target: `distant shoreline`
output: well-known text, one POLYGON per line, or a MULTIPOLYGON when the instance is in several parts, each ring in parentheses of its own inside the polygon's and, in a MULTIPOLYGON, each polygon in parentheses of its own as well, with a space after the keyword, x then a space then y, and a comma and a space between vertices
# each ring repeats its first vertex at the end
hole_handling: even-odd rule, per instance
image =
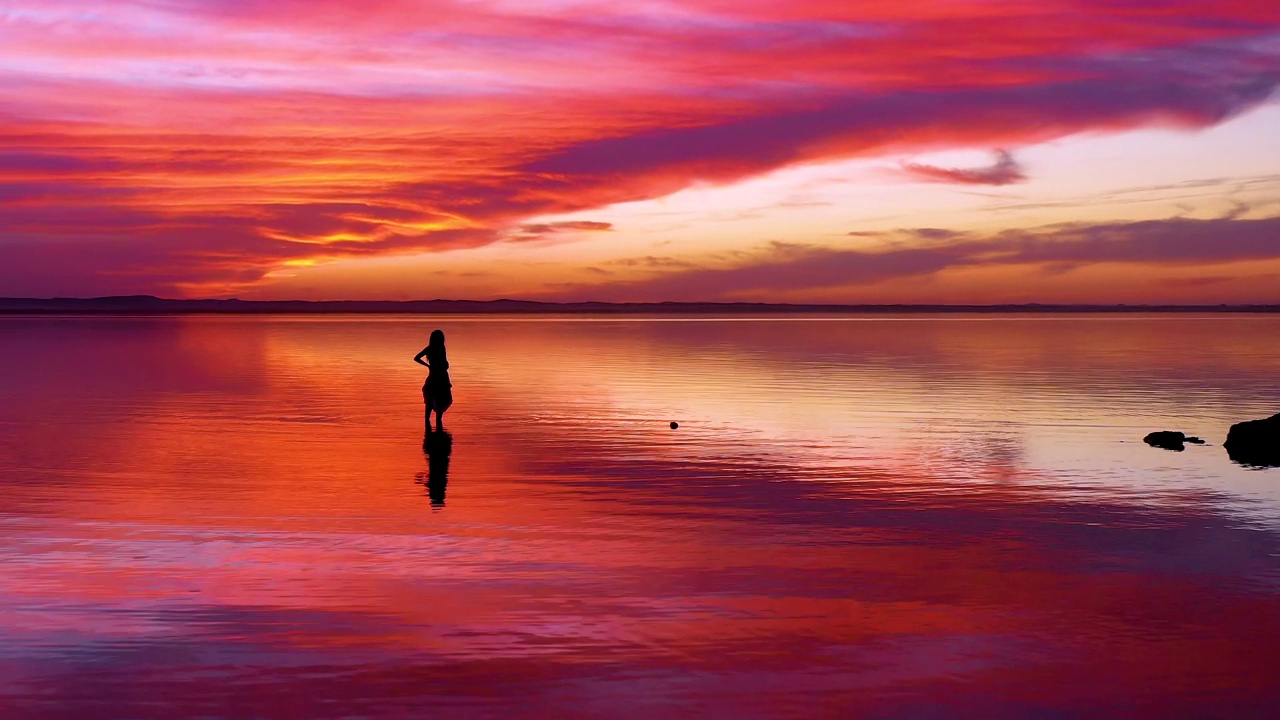
POLYGON ((256 314, 612 314, 702 314, 725 315, 767 314, 825 314, 1060 313, 1280 313, 1280 304, 1220 305, 1110 305, 1026 304, 970 305, 893 304, 842 305, 836 304, 732 303, 688 303, 684 302, 626 303, 590 302, 564 303, 512 300, 475 301, 469 300, 373 301, 346 300, 328 301, 248 301, 236 299, 206 299, 180 300, 143 296, 121 296, 94 298, 0 298, 0 315, 44 315, 65 314, 110 315, 256 314))

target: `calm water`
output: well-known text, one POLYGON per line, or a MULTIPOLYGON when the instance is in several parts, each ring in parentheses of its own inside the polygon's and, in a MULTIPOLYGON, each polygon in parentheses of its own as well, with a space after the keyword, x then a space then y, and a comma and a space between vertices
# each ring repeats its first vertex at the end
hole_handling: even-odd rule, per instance
POLYGON ((990 317, 745 320, 403 317, 0 318, 0 713, 4 718, 851 717, 1274 717, 1280 698, 1280 471, 1234 466, 1220 446, 1230 423, 1280 412, 1280 316, 990 317), (424 449, 420 368, 410 361, 435 326, 447 332, 456 404, 424 449), (1146 447, 1141 436, 1155 429, 1184 430, 1210 442, 1178 453, 1146 447))

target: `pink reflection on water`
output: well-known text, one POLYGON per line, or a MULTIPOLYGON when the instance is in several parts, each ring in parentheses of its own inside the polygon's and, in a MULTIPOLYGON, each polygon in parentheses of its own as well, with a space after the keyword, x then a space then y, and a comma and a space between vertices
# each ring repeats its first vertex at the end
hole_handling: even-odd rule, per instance
POLYGON ((459 716, 788 716, 1263 715, 1280 697, 1280 542, 1274 498, 1252 492, 1262 474, 1230 465, 1216 446, 1166 454, 1134 442, 1151 423, 1172 422, 1213 437, 1237 414, 1261 417, 1280 397, 1259 392, 1277 367, 1265 338, 1278 322, 1265 317, 1179 322, 1104 319, 646 323, 557 320, 187 318, 115 320, 0 320, 13 370, 0 384, 9 402, 0 416, 0 461, 10 485, 0 512, 0 699, 20 717, 404 717, 426 709, 459 716), (426 329, 447 321, 455 386, 446 498, 437 504, 421 483, 431 478, 412 357, 426 329), (93 349, 88 365, 65 359, 84 341, 93 349))

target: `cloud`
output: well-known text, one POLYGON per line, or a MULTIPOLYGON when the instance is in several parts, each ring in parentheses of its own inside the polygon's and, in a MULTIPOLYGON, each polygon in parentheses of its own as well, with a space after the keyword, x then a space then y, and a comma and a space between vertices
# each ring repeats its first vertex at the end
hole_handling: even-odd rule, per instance
POLYGON ((931 276, 947 270, 963 268, 1032 265, 1058 272, 1103 263, 1127 263, 1170 266, 1195 266, 1242 261, 1280 261, 1280 217, 1250 220, 1225 218, 1200 220, 1183 218, 1137 222, 1092 224, 1065 224, 1002 232, 987 236, 975 233, 941 232, 935 228, 879 233, 881 239, 893 241, 888 250, 845 249, 776 242, 755 254, 656 274, 640 280, 598 287, 580 286, 557 289, 561 295, 595 299, 675 299, 689 301, 713 301, 755 293, 763 295, 789 291, 871 285, 887 281, 931 276))
MULTIPOLYGON (((946 240, 958 237, 963 234, 958 231, 941 228, 916 228, 911 231, 911 234, 918 238, 930 240, 946 240)), ((865 233, 870 236, 883 235, 883 233, 865 233)), ((849 235, 856 235, 852 231, 849 235)))
POLYGON ((1154 121, 1197 127, 1215 124, 1267 99, 1280 83, 1280 61, 1274 73, 1248 77, 1213 86, 1155 72, 1009 87, 987 87, 926 90, 913 88, 885 94, 853 93, 804 110, 779 112, 689 128, 649 130, 621 137, 587 141, 526 164, 524 170, 547 175, 655 179, 661 187, 697 179, 726 181, 800 161, 881 150, 919 138, 945 137, 957 144, 1002 140, 1036 141, 1060 136, 1085 128, 1118 129, 1154 121))
MULTIPOLYGON (((522 233, 532 219, 659 197, 703 181, 729 182, 799 162, 926 148, 1021 145, 1072 134, 1162 124, 1195 129, 1213 125, 1273 98, 1280 81, 1280 9, 1266 3, 1113 3, 1095 0, 989 9, 933 0, 901 7, 813 1, 725 3, 715 0, 637 7, 592 2, 571 4, 387 3, 374 12, 351 0, 272 3, 162 3, 122 0, 106 11, 88 0, 49 3, 15 0, 0 39, 0 209, 6 223, 0 268, 17 266, 33 244, 80 248, 36 278, 0 270, 0 292, 19 286, 60 295, 136 272, 134 292, 157 292, 181 283, 231 294, 223 278, 249 283, 283 264, 382 254, 417 253, 562 234, 571 228, 522 233)), ((999 159, 991 169, 914 168, 917 178, 998 185, 1021 177, 1016 161, 999 159)))
POLYGON ((560 221, 558 222, 525 224, 520 226, 516 234, 511 235, 508 239, 513 242, 525 242, 544 239, 548 236, 564 234, 573 234, 585 232, 612 232, 613 226, 610 222, 588 221, 560 221))
POLYGON ((956 168, 945 168, 919 163, 903 163, 902 168, 908 175, 923 181, 974 185, 990 185, 999 186, 1023 182, 1027 179, 1023 169, 1009 151, 996 149, 994 163, 988 167, 966 169, 956 168))

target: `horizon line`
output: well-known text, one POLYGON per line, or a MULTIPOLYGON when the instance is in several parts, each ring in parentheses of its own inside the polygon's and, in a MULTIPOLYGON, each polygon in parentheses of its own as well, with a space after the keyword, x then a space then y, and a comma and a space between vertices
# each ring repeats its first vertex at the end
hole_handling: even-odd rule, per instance
POLYGON ((737 311, 797 312, 1136 312, 1280 312, 1280 303, 1226 303, 1204 304, 1172 303, 1146 304, 1116 303, 1045 303, 1039 302, 978 304, 946 303, 787 303, 756 301, 551 301, 504 298, 488 300, 456 299, 404 300, 246 300, 238 298, 166 298, 150 295, 114 295, 85 298, 61 297, 41 298, 19 297, 0 297, 0 314, 49 314, 72 311, 106 314, 144 313, 185 314, 300 313, 305 312, 367 314, 401 312, 432 305, 458 314, 533 311, 570 313, 658 311, 695 312, 737 311))

